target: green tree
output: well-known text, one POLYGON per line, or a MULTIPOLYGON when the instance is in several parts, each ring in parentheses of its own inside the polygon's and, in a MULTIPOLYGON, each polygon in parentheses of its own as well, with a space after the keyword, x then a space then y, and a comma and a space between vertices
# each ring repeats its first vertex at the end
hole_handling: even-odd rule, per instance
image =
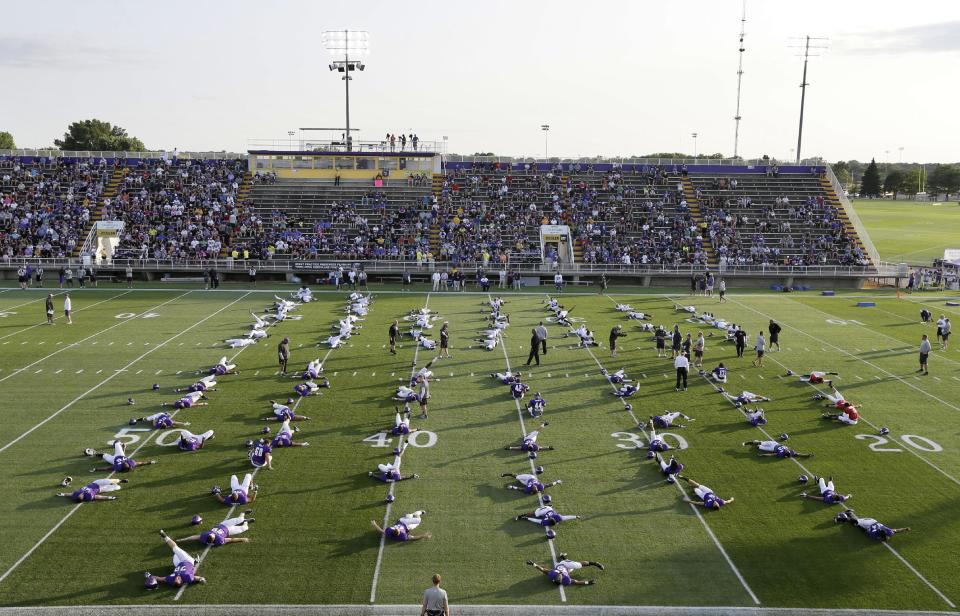
POLYGON ((885 193, 893 193, 895 200, 899 193, 907 190, 906 181, 906 175, 901 171, 897 169, 893 169, 886 174, 883 187, 885 193))
POLYGON ((839 161, 836 163, 831 165, 832 170, 841 186, 848 188, 851 181, 851 175, 849 165, 844 161, 839 161))
POLYGON ((945 194, 945 199, 949 200, 950 194, 960 192, 960 167, 953 165, 944 165, 938 164, 929 174, 927 181, 928 191, 931 195, 945 194))
POLYGON ((15 149, 16 147, 14 139, 11 133, 3 131, 0 131, 0 149, 15 149))
POLYGON ((920 185, 921 187, 920 166, 911 166, 904 174, 903 192, 910 194, 916 193, 921 191, 920 185))
POLYGON ((869 197, 878 197, 881 193, 881 182, 879 170, 876 164, 875 159, 871 159, 871 161, 864 172, 861 185, 861 195, 869 197))
POLYGON ((128 135, 125 129, 96 119, 75 122, 70 124, 62 140, 55 140, 56 146, 62 150, 77 151, 91 150, 96 151, 147 151, 145 145, 137 138, 128 135))

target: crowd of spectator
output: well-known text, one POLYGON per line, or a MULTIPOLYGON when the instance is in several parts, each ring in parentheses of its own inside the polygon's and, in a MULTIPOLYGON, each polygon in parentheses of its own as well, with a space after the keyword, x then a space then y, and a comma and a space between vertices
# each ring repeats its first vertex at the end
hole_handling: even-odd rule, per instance
POLYGON ((84 235, 92 213, 96 207, 112 170, 105 160, 68 160, 60 158, 42 158, 29 163, 11 158, 2 158, 0 162, 0 254, 5 258, 20 257, 61 258, 71 256, 75 249, 86 240, 84 235))

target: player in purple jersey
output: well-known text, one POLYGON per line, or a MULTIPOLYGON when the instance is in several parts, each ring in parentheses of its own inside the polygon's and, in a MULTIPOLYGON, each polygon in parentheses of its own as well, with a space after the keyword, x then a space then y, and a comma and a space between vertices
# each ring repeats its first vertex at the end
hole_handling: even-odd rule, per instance
POLYGON ((271 448, 298 447, 302 447, 309 446, 309 442, 305 441, 300 442, 293 440, 293 434, 300 430, 297 428, 291 428, 290 424, 290 420, 286 420, 281 425, 276 435, 272 440, 270 444, 271 448))
POLYGON ((531 417, 537 418, 542 416, 545 410, 546 402, 540 392, 536 392, 531 400, 527 402, 526 409, 531 417))
POLYGON ((529 391, 530 387, 525 383, 520 382, 519 377, 516 381, 510 385, 510 389, 512 397, 518 400, 523 398, 525 394, 529 391))
POLYGON ((162 583, 174 587, 179 587, 197 583, 202 584, 206 583, 206 579, 195 574, 196 567, 199 563, 199 559, 195 558, 178 546, 176 542, 160 530, 160 535, 163 540, 173 551, 173 561, 174 569, 172 573, 164 577, 156 577, 149 572, 145 572, 146 582, 146 587, 151 590, 155 589, 162 583))
POLYGON ((762 441, 758 440, 743 442, 743 446, 752 447, 756 447, 760 456, 765 457, 787 458, 808 457, 813 457, 813 453, 804 453, 798 452, 779 443, 777 441, 769 440, 762 441))
POLYGON ((538 436, 550 423, 545 422, 540 425, 538 429, 524 435, 520 445, 506 446, 505 450, 529 452, 535 452, 543 450, 554 450, 553 446, 539 445, 537 442, 538 436))
POLYGON ((367 476, 372 477, 384 482, 397 482, 410 479, 419 479, 419 475, 415 474, 403 476, 400 470, 402 456, 408 446, 405 443, 400 449, 396 450, 393 462, 385 464, 378 464, 378 472, 369 471, 367 476))
POLYGON ((519 474, 507 473, 502 473, 500 477, 511 477, 515 479, 519 485, 510 484, 505 487, 510 490, 517 490, 522 491, 527 494, 539 494, 551 487, 557 485, 561 485, 562 481, 558 479, 548 484, 543 484, 537 479, 536 475, 523 473, 519 474))
POLYGON ((761 402, 770 401, 770 398, 763 396, 745 390, 740 393, 741 394, 735 395, 724 392, 722 394, 736 405, 741 406, 747 404, 751 404, 761 402))
POLYGON ((402 385, 397 387, 397 391, 391 400, 400 401, 405 403, 414 402, 420 402, 420 396, 416 391, 409 387, 402 385))
POLYGON ((157 460, 150 460, 145 462, 135 460, 126 455, 124 445, 120 440, 113 441, 114 449, 114 454, 94 452, 94 456, 99 455, 108 465, 104 467, 93 467, 90 472, 104 471, 123 472, 128 472, 133 470, 139 465, 152 465, 157 463, 157 460))
POLYGON ((394 525, 385 529, 380 527, 376 521, 371 520, 371 524, 380 534, 389 539, 397 541, 413 541, 432 538, 431 533, 427 532, 420 535, 416 535, 412 533, 421 523, 422 516, 426 513, 423 509, 405 515, 398 519, 394 525))
POLYGON ((209 373, 213 375, 222 376, 228 374, 240 374, 239 370, 236 369, 236 364, 229 363, 226 356, 222 356, 216 365, 209 370, 209 373))
POLYGON ((297 415, 293 409, 286 405, 280 404, 273 400, 269 400, 273 410, 273 415, 262 419, 262 421, 282 421, 291 420, 295 421, 310 420, 310 418, 304 415, 297 415))
POLYGON ((133 418, 129 421, 130 425, 134 425, 139 422, 150 422, 155 429, 164 429, 171 428, 175 426, 180 427, 186 427, 191 425, 190 422, 183 422, 175 421, 169 413, 163 412, 139 418, 133 418))
POLYGON ((299 383, 294 386, 294 390, 299 396, 304 397, 317 394, 321 387, 330 388, 331 386, 329 379, 324 376, 322 376, 319 383, 309 380, 299 383))
POLYGON ((499 380, 502 384, 507 385, 511 385, 516 382, 520 382, 522 378, 522 373, 519 372, 515 374, 508 370, 507 372, 501 373, 491 373, 491 377, 499 380))
POLYGON ((745 414, 747 422, 754 426, 761 426, 767 424, 767 420, 765 416, 765 411, 761 408, 754 409, 756 410, 745 409, 745 414))
POLYGON ((183 392, 190 393, 199 392, 216 391, 216 375, 209 375, 202 378, 193 384, 186 388, 180 388, 174 389, 175 394, 183 392))
POLYGON ((188 451, 192 452, 202 449, 206 441, 214 438, 214 430, 209 430, 199 435, 194 434, 187 430, 181 430, 181 435, 177 442, 178 448, 182 451, 188 451))
POLYGON ((682 428, 686 427, 685 424, 680 424, 674 423, 677 419, 681 417, 691 422, 696 420, 680 412, 666 412, 659 415, 651 416, 650 419, 653 424, 658 428, 663 429, 668 429, 672 427, 678 428, 682 428))
POLYGON ((824 504, 831 505, 844 502, 850 498, 852 498, 852 494, 843 495, 836 492, 832 476, 826 480, 822 477, 813 476, 816 482, 820 491, 820 496, 808 494, 804 492, 800 494, 801 498, 818 500, 823 502, 824 504))
POLYGON ((685 467, 684 465, 671 456, 668 462, 664 461, 662 456, 658 453, 654 453, 654 457, 660 468, 662 473, 666 476, 668 482, 673 482, 678 477, 685 467))
POLYGON ((895 534, 910 531, 911 527, 897 528, 892 528, 885 525, 872 518, 859 518, 853 509, 846 509, 844 512, 846 519, 849 523, 856 526, 862 530, 872 539, 885 542, 892 538, 895 534))
POLYGON ((546 527, 554 526, 563 522, 582 519, 582 516, 574 515, 561 515, 552 506, 542 506, 529 513, 524 513, 515 517, 515 521, 525 520, 546 527))
MULTIPOLYGON (((647 456, 649 458, 654 458, 657 453, 670 450, 671 448, 656 432, 653 420, 651 419, 648 424, 648 436, 649 442, 647 446, 648 451, 647 456)), ((642 445, 638 445, 637 448, 642 448, 642 445)))
POLYGON ((256 500, 258 493, 258 486, 252 483, 253 479, 252 474, 246 473, 241 484, 236 474, 232 475, 230 479, 231 492, 224 496, 219 486, 214 486, 212 492, 216 499, 223 504, 232 506, 252 503, 256 500))
POLYGON ((620 385, 632 382, 632 380, 627 377, 623 368, 613 373, 609 373, 605 368, 601 368, 601 374, 607 378, 608 382, 614 385, 620 385))
POLYGON ((409 406, 406 406, 402 418, 399 408, 395 406, 396 415, 395 418, 395 425, 390 428, 390 433, 395 436, 404 436, 419 431, 419 428, 411 427, 410 424, 410 411, 409 406))
POLYGON ((701 506, 708 509, 719 509, 726 505, 734 502, 734 498, 723 499, 717 496, 710 488, 686 477, 682 476, 680 477, 693 487, 696 495, 700 500, 693 500, 684 496, 684 501, 692 504, 701 506))
POLYGON ((116 500, 117 497, 103 494, 105 492, 110 492, 120 490, 122 486, 118 485, 130 481, 126 479, 114 479, 98 479, 71 493, 58 492, 55 496, 68 498, 78 503, 100 500, 116 500))
POLYGON ((261 438, 250 449, 248 453, 249 460, 254 467, 258 468, 265 467, 269 470, 273 470, 272 463, 272 447, 267 439, 261 438))
POLYGON ((631 397, 636 394, 639 390, 638 385, 624 384, 614 392, 610 392, 615 396, 621 398, 631 397))
POLYGON ((582 580, 573 579, 570 574, 587 566, 593 566, 604 571, 604 567, 601 563, 594 561, 577 561, 569 560, 566 553, 560 553, 558 563, 552 567, 546 567, 538 564, 531 560, 526 561, 526 564, 532 566, 545 575, 554 583, 561 586, 580 585, 593 585, 598 582, 592 579, 582 580))
POLYGON ((236 517, 227 519, 208 530, 195 535, 176 540, 177 542, 192 541, 198 541, 207 545, 218 547, 228 543, 247 543, 251 539, 236 536, 248 530, 248 524, 255 522, 255 518, 246 518, 245 516, 253 512, 248 509, 236 517))
POLYGON ((199 391, 195 391, 187 394, 178 400, 172 403, 165 402, 161 403, 161 406, 171 406, 175 409, 179 409, 190 408, 196 406, 203 406, 208 405, 207 399, 203 392, 199 391))
POLYGON ((308 363, 306 368, 300 377, 304 380, 311 380, 319 378, 323 372, 323 367, 320 359, 316 358, 308 363))

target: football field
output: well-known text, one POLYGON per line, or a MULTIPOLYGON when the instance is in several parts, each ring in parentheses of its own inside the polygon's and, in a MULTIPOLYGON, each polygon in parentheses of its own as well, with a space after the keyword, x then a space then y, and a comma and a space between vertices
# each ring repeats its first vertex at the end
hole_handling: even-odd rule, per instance
POLYGON ((595 333, 600 346, 581 348, 545 307, 543 292, 503 293, 510 320, 503 344, 488 352, 475 339, 488 324, 489 294, 377 291, 359 333, 335 350, 323 344, 347 306, 347 293, 319 292, 254 346, 231 350, 223 340, 245 334, 253 320, 284 290, 231 287, 219 290, 99 288, 73 291, 74 324, 65 325, 58 297, 56 325, 44 325, 44 290, 0 289, 0 538, 0 606, 147 604, 416 604, 432 573, 440 572, 454 605, 711 606, 953 610, 960 601, 960 520, 960 352, 934 347, 928 376, 916 374, 920 334, 934 335, 935 325, 919 323, 920 308, 958 320, 960 308, 945 306, 946 296, 859 292, 832 296, 730 290, 727 301, 622 288, 609 294, 565 293, 559 301, 595 333), (184 538, 221 522, 231 510, 210 495, 212 485, 229 486, 229 476, 253 471, 243 442, 259 437, 272 400, 286 401, 308 361, 320 357, 332 387, 296 401, 304 446, 274 451, 274 470, 258 469, 249 543, 207 549, 199 543, 181 545, 202 558, 198 571, 208 582, 183 589, 144 590, 144 571, 166 576, 172 569, 170 552, 157 533, 184 538), (452 358, 434 361, 428 420, 420 420, 415 406, 402 471, 420 476, 390 486, 367 475, 393 457, 394 391, 436 356, 405 335, 395 357, 387 349, 388 326, 425 306, 438 316, 432 335, 448 320, 452 358), (707 379, 692 369, 688 391, 675 392, 672 359, 657 358, 652 336, 615 309, 619 302, 653 316, 651 322, 706 336, 705 369, 724 363, 730 369, 726 392, 750 391, 766 397, 767 426, 755 427, 707 379), (216 437, 196 453, 177 451, 178 430, 156 430, 127 420, 158 412, 226 354, 241 372, 220 378, 208 404, 176 413, 196 434, 212 428, 216 437), (666 483, 656 464, 647 458, 648 429, 636 423, 668 410, 681 411, 696 421, 661 433, 689 477, 736 501, 717 511, 689 505, 690 485, 666 483), (74 478, 69 491, 110 472, 89 472, 98 461, 81 455, 86 447, 104 451, 117 438, 137 460, 158 460, 131 473, 114 501, 81 504, 54 497, 65 475, 74 478), (878 543, 852 525, 833 523, 841 507, 798 497, 816 486, 797 482, 800 475, 832 476, 859 516, 911 531, 878 543), (555 510, 583 518, 553 527, 558 536, 548 542, 541 527, 514 517, 538 506, 536 497, 507 489, 502 473, 527 473, 542 464, 555 510), (819 388, 786 373, 837 372, 834 385, 862 410, 860 424, 849 427, 822 419, 823 403, 812 398, 819 388), (549 564, 560 554, 605 565, 575 573, 595 586, 558 588, 524 561, 549 564), (541 423, 522 408, 535 391, 547 400, 541 444, 555 447, 532 460, 524 453, 504 450, 541 423), (426 510, 421 527, 432 539, 402 543, 381 540, 370 520, 382 526, 414 510, 426 510), (744 327, 750 335, 746 357, 739 359, 723 333, 673 305, 688 304, 744 327), (753 338, 772 318, 782 325, 781 351, 768 353, 761 368, 751 367, 753 338), (791 448, 815 455, 797 460, 761 457, 741 443, 783 434, 791 448), (544 320, 550 335, 541 367, 525 368, 532 328, 544 320), (521 370, 532 391, 519 404, 491 373, 521 370), (624 369, 640 390, 622 402, 600 370, 624 369), (291 340, 291 376, 277 373, 276 345, 284 336, 291 340), (606 337, 617 322, 627 331, 618 357, 612 359, 606 337))

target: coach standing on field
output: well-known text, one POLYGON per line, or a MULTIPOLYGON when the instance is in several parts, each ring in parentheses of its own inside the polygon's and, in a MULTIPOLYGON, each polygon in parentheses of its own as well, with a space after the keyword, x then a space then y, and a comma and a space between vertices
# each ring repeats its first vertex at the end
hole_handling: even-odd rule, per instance
POLYGON ((279 366, 283 375, 287 375, 287 368, 290 350, 289 347, 289 339, 284 337, 278 346, 278 358, 279 366))
POLYGON ((776 350, 780 352, 779 335, 782 330, 781 326, 772 319, 769 322, 768 330, 770 335, 769 340, 769 348, 772 353, 774 345, 776 345, 776 350))
POLYGON ((541 343, 536 328, 531 330, 530 352, 525 365, 530 366, 532 361, 536 360, 536 365, 539 366, 540 362, 539 354, 541 343))
POLYGON ((919 349, 919 357, 920 369, 917 371, 927 375, 928 373, 928 356, 932 349, 932 346, 926 334, 923 333, 919 349))
POLYGON ((680 354, 675 358, 676 378, 676 382, 675 391, 681 391, 681 383, 683 391, 687 391, 687 382, 689 367, 689 360, 685 354, 680 354))
POLYGON ((389 329, 389 339, 390 353, 396 356, 396 340, 399 333, 398 320, 395 320, 391 325, 389 329))
POLYGON ((47 323, 53 325, 54 323, 54 304, 53 295, 52 293, 47 296, 45 303, 45 308, 47 323))
POLYGON ((541 345, 541 355, 547 355, 547 345, 548 331, 543 322, 544 321, 540 321, 538 326, 534 329, 540 341, 541 345))
POLYGON ((421 616, 450 616, 449 605, 447 593, 444 589, 440 588, 441 578, 440 574, 434 574, 432 579, 433 586, 425 590, 423 596, 423 600, 421 612, 421 616))

